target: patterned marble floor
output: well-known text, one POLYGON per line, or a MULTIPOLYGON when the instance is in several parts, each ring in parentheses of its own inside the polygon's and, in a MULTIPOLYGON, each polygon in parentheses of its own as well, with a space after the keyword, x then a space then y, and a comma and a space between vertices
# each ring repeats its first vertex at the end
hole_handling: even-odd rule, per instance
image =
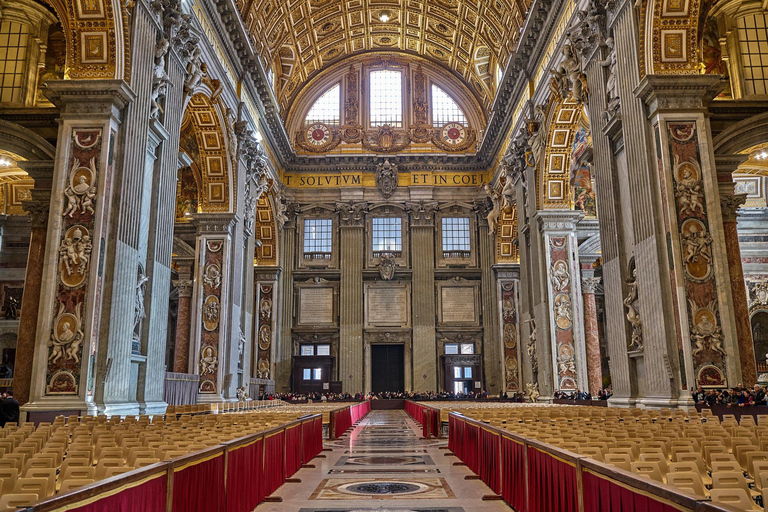
POLYGON ((478 480, 464 480, 471 473, 465 466, 452 466, 458 459, 445 455, 445 440, 420 440, 421 427, 402 411, 373 411, 342 438, 324 445, 333 451, 322 452, 327 458, 316 458, 311 463, 317 467, 301 469, 294 477, 301 479, 301 483, 285 483, 274 495, 283 498, 282 503, 263 503, 257 507, 256 512, 510 512, 510 508, 500 501, 481 501, 482 496, 491 494, 490 489, 478 480))

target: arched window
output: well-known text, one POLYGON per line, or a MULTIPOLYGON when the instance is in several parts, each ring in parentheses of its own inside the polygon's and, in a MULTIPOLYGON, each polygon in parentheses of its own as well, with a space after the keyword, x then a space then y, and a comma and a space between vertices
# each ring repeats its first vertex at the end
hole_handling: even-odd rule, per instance
POLYGON ((23 97, 26 74, 26 64, 28 41, 28 27, 20 23, 9 21, 3 21, 0 25, 0 55, 3 61, 0 67, 0 103, 23 103, 23 97))
POLYGON ((317 100, 309 111, 305 120, 306 124, 321 123, 332 125, 338 125, 340 121, 340 87, 338 83, 327 91, 317 100))
POLYGON ((467 127, 467 121, 463 112, 455 100, 448 95, 445 91, 438 86, 433 84, 432 87, 432 117, 434 126, 442 126, 447 123, 454 122, 460 123, 467 127))
POLYGON ((402 75, 400 71, 384 70, 371 71, 369 76, 370 86, 370 126, 381 126, 387 124, 394 128, 401 128, 403 124, 402 91, 402 75))

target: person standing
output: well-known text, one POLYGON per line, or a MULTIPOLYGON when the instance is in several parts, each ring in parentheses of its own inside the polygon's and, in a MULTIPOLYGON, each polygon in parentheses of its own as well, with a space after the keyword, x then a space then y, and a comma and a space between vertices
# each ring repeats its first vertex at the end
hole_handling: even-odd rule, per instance
POLYGON ((12 423, 14 422, 18 424, 20 412, 19 403, 13 396, 13 391, 8 391, 5 398, 0 403, 0 426, 4 427, 6 423, 12 423))

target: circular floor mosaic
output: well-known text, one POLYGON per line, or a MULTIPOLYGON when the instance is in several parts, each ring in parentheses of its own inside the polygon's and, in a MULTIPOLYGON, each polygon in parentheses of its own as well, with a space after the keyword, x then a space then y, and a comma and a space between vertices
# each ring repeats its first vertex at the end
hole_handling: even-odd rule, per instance
POLYGON ((415 494, 422 493, 429 490, 429 486, 419 483, 390 481, 388 482, 378 482, 372 481, 370 482, 360 482, 339 486, 338 491, 349 494, 368 495, 394 495, 415 494))

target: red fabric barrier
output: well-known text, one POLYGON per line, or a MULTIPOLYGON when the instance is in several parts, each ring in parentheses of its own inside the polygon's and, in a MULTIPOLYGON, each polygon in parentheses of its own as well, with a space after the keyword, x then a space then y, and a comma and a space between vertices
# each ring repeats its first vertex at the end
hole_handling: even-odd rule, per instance
POLYGON ((480 429, 479 472, 478 474, 483 482, 496 494, 500 494, 500 465, 499 461, 500 451, 500 436, 497 434, 488 430, 480 429))
POLYGON ((230 450, 227 459, 227 512, 250 512, 265 499, 263 481, 263 438, 256 441, 230 450))
POLYGON ((547 453, 532 447, 528 447, 528 475, 529 503, 528 512, 549 512, 555 510, 562 512, 578 512, 578 500, 576 470, 574 466, 547 453))
POLYGON ((289 478, 300 469, 302 462, 302 432, 301 423, 297 425, 287 428, 285 432, 285 478, 289 478))
POLYGON ((479 470, 478 466, 479 460, 479 445, 480 429, 476 424, 466 423, 464 431, 464 442, 463 451, 464 455, 463 460, 467 465, 470 470, 476 474, 479 474, 479 470))
POLYGON ((269 496, 279 488, 285 482, 284 467, 284 454, 285 432, 281 431, 266 436, 264 442, 264 458, 263 463, 264 487, 264 492, 265 496, 269 496))
POLYGON ((306 421, 302 423, 302 463, 307 463, 310 461, 321 452, 323 448, 322 441, 322 418, 317 418, 311 421, 306 421))
POLYGON ((515 510, 522 512, 525 506, 525 482, 524 445, 513 440, 502 436, 500 443, 501 451, 502 470, 501 493, 504 500, 515 510))
POLYGON ((582 480, 585 511, 596 512, 678 512, 678 508, 657 499, 649 495, 637 493, 628 488, 588 471, 582 471, 582 480))
POLYGON ((132 512, 136 511, 149 512, 164 512, 166 505, 166 490, 167 478, 165 474, 160 474, 143 481, 126 485, 125 488, 114 494, 76 508, 70 509, 70 512, 132 512))
POLYGON ((172 508, 173 512, 223 512, 225 508, 224 465, 224 454, 220 453, 209 459, 194 462, 187 466, 175 469, 173 484, 173 503, 172 508))
POLYGON ((355 423, 361 419, 370 412, 370 402, 366 401, 349 407, 334 413, 334 438, 338 438, 342 435, 355 423))

